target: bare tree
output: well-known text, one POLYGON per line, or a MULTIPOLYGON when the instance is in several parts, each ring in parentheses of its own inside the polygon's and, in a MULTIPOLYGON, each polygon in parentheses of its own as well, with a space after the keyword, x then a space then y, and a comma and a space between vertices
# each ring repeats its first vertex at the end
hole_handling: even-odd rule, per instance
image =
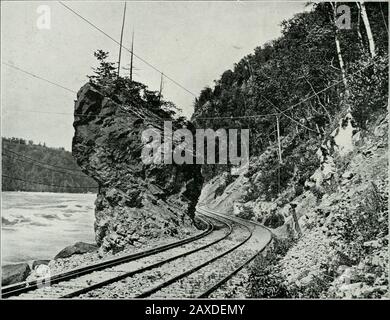
POLYGON ((361 13, 361 9, 360 4, 361 3, 357 2, 358 12, 357 30, 358 40, 359 38, 359 44, 360 46, 362 51, 364 51, 364 47, 363 38, 360 29, 361 13))
POLYGON ((368 18, 365 6, 365 3, 363 2, 359 3, 359 1, 357 4, 360 10, 360 12, 365 28, 367 35, 369 46, 370 54, 372 58, 374 58, 376 54, 375 49, 375 44, 373 36, 371 29, 370 23, 368 18))
POLYGON ((336 23, 337 15, 337 7, 336 3, 330 2, 331 7, 332 5, 333 13, 333 20, 335 24, 335 41, 337 56, 339 61, 340 69, 344 86, 345 86, 345 93, 348 98, 349 95, 349 88, 346 76, 345 66, 344 61, 342 55, 340 43, 339 32, 340 32, 338 27, 336 23))

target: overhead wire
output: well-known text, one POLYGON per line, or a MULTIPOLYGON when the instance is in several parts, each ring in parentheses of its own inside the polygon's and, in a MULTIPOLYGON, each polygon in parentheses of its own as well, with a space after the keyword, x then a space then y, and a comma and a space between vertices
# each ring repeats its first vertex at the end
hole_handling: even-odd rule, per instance
POLYGON ((41 185, 51 187, 64 188, 64 189, 68 188, 79 189, 96 189, 99 187, 93 186, 75 186, 63 185, 49 184, 42 182, 34 181, 6 175, 7 174, 2 174, 2 178, 6 178, 14 180, 37 185, 41 185))
POLYGON ((75 10, 72 8, 68 6, 61 1, 58 1, 61 5, 77 16, 111 40, 133 55, 151 68, 161 74, 164 73, 164 77, 188 93, 195 97, 197 97, 197 95, 195 94, 190 90, 185 87, 177 81, 149 62, 143 58, 139 55, 133 52, 133 51, 122 44, 117 40, 103 30, 95 24, 83 16, 75 10))

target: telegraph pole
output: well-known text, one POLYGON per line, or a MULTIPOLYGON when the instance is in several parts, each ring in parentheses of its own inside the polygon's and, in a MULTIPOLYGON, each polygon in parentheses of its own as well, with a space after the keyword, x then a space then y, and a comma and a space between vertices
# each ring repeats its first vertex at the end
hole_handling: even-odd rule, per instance
POLYGON ((133 56, 134 40, 134 31, 133 29, 132 35, 131 52, 130 69, 130 81, 132 81, 133 71, 133 56))
POLYGON ((281 149, 280 132, 279 117, 279 113, 276 117, 276 125, 278 145, 279 164, 278 169, 278 195, 280 192, 280 167, 282 163, 281 149))
POLYGON ((163 79, 164 75, 165 74, 161 73, 160 85, 159 94, 159 101, 161 101, 162 94, 163 84, 163 79))
POLYGON ((125 21, 126 9, 126 3, 125 1, 123 16, 122 26, 121 30, 120 43, 119 53, 118 64, 118 79, 120 74, 121 54, 122 48, 123 33, 125 21))
POLYGON ((277 131, 278 147, 279 159, 279 163, 282 164, 281 146, 280 133, 279 116, 279 115, 276 116, 277 131))

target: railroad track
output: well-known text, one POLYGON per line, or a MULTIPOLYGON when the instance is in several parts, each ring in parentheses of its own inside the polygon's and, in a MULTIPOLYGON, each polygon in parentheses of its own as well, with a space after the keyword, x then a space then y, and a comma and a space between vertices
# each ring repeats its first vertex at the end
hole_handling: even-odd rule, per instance
POLYGON ((207 219, 199 217, 207 225, 207 229, 199 234, 170 244, 154 248, 146 251, 117 258, 80 268, 77 268, 61 274, 54 275, 47 279, 39 279, 32 281, 19 283, 2 288, 2 298, 17 297, 25 299, 36 298, 65 298, 76 297, 83 293, 96 289, 109 283, 118 281, 123 277, 142 272, 185 254, 189 254, 196 251, 189 250, 188 246, 192 244, 198 246, 195 250, 201 250, 210 245, 229 235, 231 227, 225 223, 223 223, 229 231, 222 235, 217 239, 202 245, 202 241, 211 235, 218 235, 218 231, 214 231, 216 224, 207 219), (128 272, 141 264, 148 264, 143 268, 139 268, 133 271, 128 272), (151 260, 157 260, 156 263, 150 264, 151 260), (177 254, 177 252, 182 252, 182 254, 177 254))
POLYGON ((106 265, 94 265, 77 269, 62 275, 56 275, 50 287, 31 287, 20 284, 13 289, 5 292, 3 287, 3 297, 18 296, 25 299, 32 298, 143 298, 150 297, 154 298, 181 297, 206 297, 223 285, 253 259, 260 252, 268 245, 272 238, 269 231, 263 227, 241 219, 229 217, 220 214, 200 207, 198 211, 207 225, 207 229, 200 234, 174 243, 170 247, 164 246, 136 254, 124 257, 106 265))
POLYGON ((119 282, 112 283, 99 289, 80 296, 82 298, 166 298, 176 298, 207 297, 231 278, 258 255, 272 239, 271 233, 265 228, 258 224, 200 209, 204 215, 214 219, 218 219, 234 225, 235 232, 230 233, 229 239, 225 239, 207 250, 200 250, 196 253, 163 264, 157 268, 150 269, 146 272, 138 273, 119 282))
POLYGON ((65 282, 75 278, 101 270, 107 269, 114 266, 146 257, 152 256, 159 253, 172 249, 199 239, 203 238, 212 233, 214 229, 214 225, 201 217, 199 217, 207 226, 205 230, 200 233, 190 237, 144 251, 126 255, 100 262, 83 267, 73 269, 63 273, 52 275, 49 278, 39 279, 31 281, 26 281, 2 287, 1 292, 2 298, 7 298, 29 292, 38 289, 46 284, 50 284, 50 286, 61 282, 65 282))
POLYGON ((226 250, 217 256, 204 262, 191 270, 186 271, 186 277, 178 276, 179 280, 169 282, 168 286, 164 285, 148 291, 138 297, 165 298, 173 298, 177 297, 186 298, 205 298, 209 296, 223 285, 246 266, 260 253, 261 253, 272 240, 272 233, 266 228, 259 224, 239 218, 228 216, 200 207, 198 209, 202 214, 223 219, 234 222, 244 230, 248 231, 247 236, 240 240, 238 240, 236 245, 226 250))
MULTIPOLYGON (((216 282, 210 286, 200 294, 196 297, 201 298, 205 298, 209 296, 214 292, 220 288, 225 284, 251 262, 260 254, 262 254, 265 250, 271 243, 274 237, 272 231, 268 228, 256 222, 243 219, 236 217, 230 217, 231 221, 232 220, 238 221, 247 225, 253 225, 260 228, 266 232, 268 236, 263 244, 259 246, 255 252, 243 257, 239 263, 232 269, 228 271, 216 282)), ((219 213, 202 207, 201 211, 212 213, 213 215, 224 216, 219 213)))

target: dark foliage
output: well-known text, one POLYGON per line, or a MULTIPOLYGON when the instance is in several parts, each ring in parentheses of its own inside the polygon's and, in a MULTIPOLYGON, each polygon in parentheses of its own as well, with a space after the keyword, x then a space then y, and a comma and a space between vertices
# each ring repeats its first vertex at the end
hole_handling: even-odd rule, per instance
POLYGON ((157 115, 164 119, 171 119, 180 109, 175 106, 172 102, 163 100, 163 96, 159 92, 148 90, 147 86, 141 83, 135 81, 131 81, 129 77, 118 76, 115 63, 108 61, 109 53, 102 50, 97 50, 94 54, 98 61, 99 65, 98 67, 93 69, 94 73, 92 76, 88 76, 90 83, 96 86, 99 91, 105 96, 110 98, 119 103, 139 107, 145 107, 157 115))
POLYGON ((255 259, 250 271, 249 292, 251 298, 287 298, 291 297, 291 293, 286 285, 283 277, 280 273, 280 266, 278 263, 281 258, 285 255, 290 247, 294 244, 294 240, 291 237, 286 239, 274 239, 274 243, 269 252, 264 255, 260 255, 255 259))
POLYGON ((3 177, 2 182, 2 191, 27 191, 50 192, 65 192, 74 193, 97 192, 97 185, 95 181, 82 173, 80 168, 76 163, 72 156, 71 152, 67 151, 63 148, 52 148, 39 144, 35 144, 31 141, 17 138, 2 138, 2 171, 3 177), (8 178, 4 176, 21 179, 19 180, 8 178), (20 180, 26 180, 27 182, 20 180))
MULTIPOLYGON (((369 46, 364 26, 355 3, 346 3, 351 9, 351 30, 340 30, 338 34, 350 95, 347 100, 335 43, 335 26, 332 6, 328 3, 320 3, 313 6, 311 11, 300 13, 288 20, 282 22, 282 36, 259 47, 239 61, 232 70, 226 70, 216 82, 214 88, 207 87, 202 90, 194 105, 195 110, 193 118, 197 126, 216 130, 220 128, 250 128, 250 148, 251 156, 258 156, 271 146, 275 146, 277 142, 276 119, 274 114, 280 110, 284 111, 280 117, 280 131, 282 143, 283 164, 279 164, 277 150, 268 158, 263 169, 266 173, 263 178, 264 187, 258 190, 271 198, 281 192, 291 183, 296 182, 302 188, 304 182, 318 165, 315 153, 325 136, 336 123, 339 115, 349 105, 353 106, 353 113, 359 126, 364 129, 367 121, 374 120, 377 112, 383 112, 387 104, 388 77, 387 56, 388 52, 387 15, 388 3, 365 3, 374 38, 377 55, 375 59, 370 58, 369 46), (270 115, 256 118, 225 119, 227 117, 240 117, 253 115, 270 115), (222 119, 201 119, 209 117, 225 117, 222 119), (363 38, 360 42, 359 31, 363 38)), ((213 166, 203 169, 206 181, 230 168, 228 166, 213 166)))

